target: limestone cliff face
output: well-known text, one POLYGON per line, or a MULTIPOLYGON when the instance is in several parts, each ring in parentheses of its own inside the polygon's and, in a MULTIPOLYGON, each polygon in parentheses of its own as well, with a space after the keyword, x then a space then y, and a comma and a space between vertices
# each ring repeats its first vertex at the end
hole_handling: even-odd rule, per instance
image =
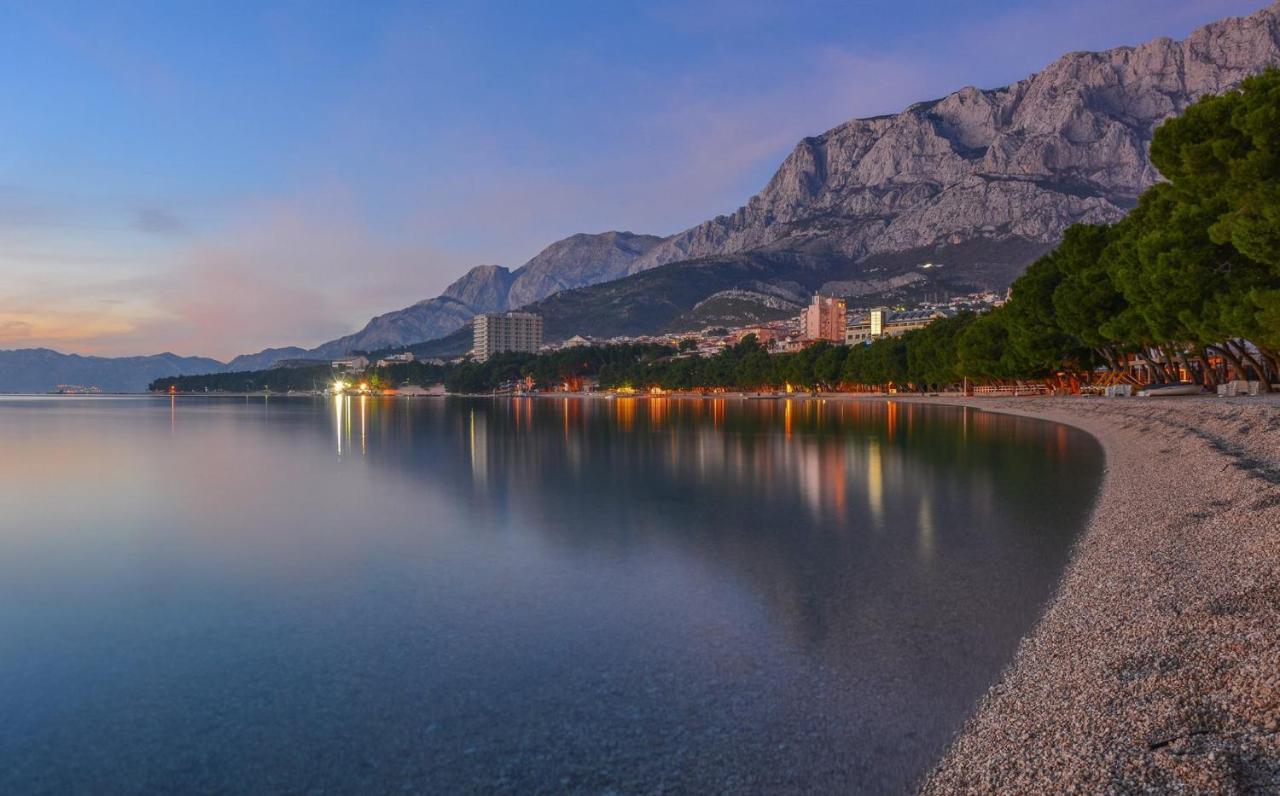
POLYGON ((596 235, 576 234, 550 245, 518 270, 507 299, 507 307, 514 309, 544 298, 562 290, 575 288, 612 280, 626 275, 634 262, 661 242, 661 238, 654 236, 612 231, 596 235))
POLYGON ((1248 17, 1222 20, 1199 29, 1182 42, 1161 38, 1139 46, 1064 55, 1035 76, 995 90, 962 89, 939 100, 915 104, 897 115, 850 121, 821 135, 801 141, 762 191, 731 215, 718 217, 667 239, 629 267, 632 273, 675 261, 768 248, 821 247, 851 258, 982 238, 1020 238, 1051 244, 1071 223, 1115 221, 1158 176, 1147 155, 1154 128, 1201 96, 1230 89, 1251 74, 1280 63, 1280 6, 1278 2, 1248 17))
POLYGON ((496 265, 481 265, 473 268, 445 289, 441 297, 452 299, 466 306, 475 314, 506 309, 508 294, 512 285, 516 278, 508 268, 496 265))

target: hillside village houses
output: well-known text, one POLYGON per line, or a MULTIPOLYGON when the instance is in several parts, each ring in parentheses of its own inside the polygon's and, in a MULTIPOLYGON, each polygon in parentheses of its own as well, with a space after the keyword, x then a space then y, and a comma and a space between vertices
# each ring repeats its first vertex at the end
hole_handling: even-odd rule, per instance
MULTIPOLYGON (((1003 304, 1008 294, 987 291, 952 297, 945 302, 929 302, 910 310, 885 307, 849 309, 845 298, 816 294, 797 316, 732 328, 712 326, 699 330, 595 339, 578 333, 559 343, 542 343, 542 317, 528 313, 511 312, 477 315, 473 321, 473 348, 468 354, 481 362, 499 351, 521 351, 530 353, 597 345, 653 343, 678 347, 692 340, 693 345, 680 350, 676 357, 701 357, 712 356, 751 335, 770 352, 793 352, 823 340, 838 344, 853 345, 867 344, 880 337, 894 337, 925 326, 934 319, 952 316, 965 309, 979 311, 1003 304)), ((330 362, 335 371, 364 371, 372 364, 366 355, 353 355, 330 362)), ((411 351, 379 357, 373 364, 377 367, 419 361, 411 351)), ((446 358, 421 359, 427 364, 444 365, 446 358)), ((289 361, 294 366, 319 363, 324 360, 289 361)), ((452 358, 448 361, 460 361, 463 357, 452 358)))

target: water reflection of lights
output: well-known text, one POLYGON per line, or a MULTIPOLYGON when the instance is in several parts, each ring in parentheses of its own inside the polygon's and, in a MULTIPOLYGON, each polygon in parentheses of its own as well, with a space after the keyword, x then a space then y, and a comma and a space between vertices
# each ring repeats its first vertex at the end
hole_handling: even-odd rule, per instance
MULTIPOLYGON (((350 395, 342 394, 334 394, 332 398, 334 411, 334 424, 337 452, 340 457, 346 451, 352 451, 353 422, 351 405, 352 399, 350 395)), ((368 396, 360 395, 359 401, 360 451, 362 455, 366 455, 367 451, 368 396)))
POLYGON ((343 397, 340 393, 333 396, 334 408, 334 426, 337 443, 337 452, 340 457, 343 451, 342 438, 343 424, 342 420, 343 416, 343 397))
POLYGON ((879 439, 874 438, 868 439, 867 454, 867 469, 868 505, 874 522, 877 527, 882 525, 884 506, 883 466, 879 439))
POLYGON ((656 430, 662 429, 667 421, 670 411, 670 403, 669 399, 662 397, 651 397, 648 402, 648 412, 650 427, 656 430))
POLYGON ((934 551, 935 537, 935 529, 932 505, 929 496, 925 494, 920 503, 917 521, 919 534, 918 538, 920 555, 922 559, 931 559, 934 551))
POLYGON ((616 415, 619 426, 623 431, 629 432, 633 429, 636 411, 636 399, 632 397, 623 397, 621 396, 614 401, 616 415))
POLYGON ((367 448, 367 428, 366 424, 367 404, 368 396, 362 393, 359 398, 361 454, 366 456, 367 448))

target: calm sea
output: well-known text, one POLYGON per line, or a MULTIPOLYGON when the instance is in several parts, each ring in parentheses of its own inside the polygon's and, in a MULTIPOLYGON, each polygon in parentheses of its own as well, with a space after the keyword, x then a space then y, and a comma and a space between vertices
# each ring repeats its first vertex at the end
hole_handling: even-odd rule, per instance
POLYGON ((386 793, 901 792, 917 784, 1004 666, 1054 590, 1101 481, 1102 450, 1088 435, 1064 427, 972 410, 875 401, 314 399, 0 399, 0 793, 386 793))

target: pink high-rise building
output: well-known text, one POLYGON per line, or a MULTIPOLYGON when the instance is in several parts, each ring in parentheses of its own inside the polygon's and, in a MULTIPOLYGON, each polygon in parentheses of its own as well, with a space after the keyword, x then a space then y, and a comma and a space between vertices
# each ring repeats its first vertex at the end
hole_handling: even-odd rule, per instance
POLYGON ((845 343, 846 303, 843 298, 827 297, 815 294, 810 305, 804 308, 801 313, 801 333, 806 340, 825 340, 838 343, 845 343))

